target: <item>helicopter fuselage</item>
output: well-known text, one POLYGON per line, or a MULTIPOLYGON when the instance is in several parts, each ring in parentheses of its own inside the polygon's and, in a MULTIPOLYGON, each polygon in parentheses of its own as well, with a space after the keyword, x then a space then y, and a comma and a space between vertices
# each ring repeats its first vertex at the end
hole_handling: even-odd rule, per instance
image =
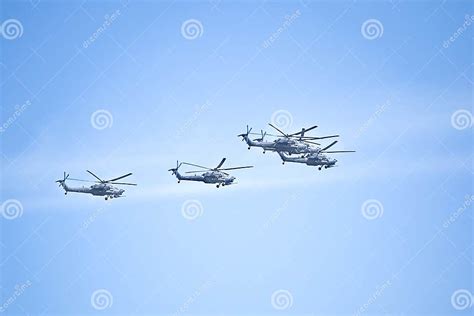
POLYGON ((83 186, 81 187, 72 187, 68 186, 64 181, 59 184, 62 186, 66 193, 70 192, 91 194, 95 196, 103 196, 111 198, 117 198, 121 196, 126 190, 115 187, 109 184, 95 184, 88 187, 83 186))
POLYGON ((323 166, 326 168, 334 167, 336 165, 337 161, 336 159, 332 159, 322 154, 313 154, 303 157, 291 157, 287 156, 282 152, 278 152, 284 164, 286 162, 300 163, 305 164, 309 166, 317 166, 321 167, 323 166))
POLYGON ((179 181, 195 181, 207 183, 212 184, 227 185, 231 185, 235 179, 235 177, 233 176, 228 175, 222 172, 216 171, 209 171, 203 173, 199 175, 188 176, 182 175, 178 172, 176 172, 176 176, 179 181))
POLYGON ((309 145, 300 140, 283 137, 277 139, 271 142, 251 140, 247 135, 242 135, 247 144, 249 149, 252 147, 261 147, 264 151, 286 152, 290 154, 316 153, 319 152, 320 149, 309 145))
POLYGON ((337 160, 336 159, 332 159, 324 155, 314 155, 305 158, 306 160, 306 164, 310 166, 319 166, 334 167, 337 162, 337 160))

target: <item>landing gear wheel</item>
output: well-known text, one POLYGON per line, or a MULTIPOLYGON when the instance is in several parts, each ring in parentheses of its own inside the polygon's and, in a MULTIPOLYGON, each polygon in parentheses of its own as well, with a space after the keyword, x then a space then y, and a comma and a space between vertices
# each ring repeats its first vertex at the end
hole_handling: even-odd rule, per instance
POLYGON ((63 193, 66 195, 67 195, 67 192, 63 193))
POLYGON ((248 150, 250 150, 250 146, 249 145, 248 150))
POLYGON ((319 170, 322 170, 322 167, 318 167, 319 170))
POLYGON ((284 163, 286 162, 282 162, 282 165, 286 164, 284 163))
POLYGON ((105 200, 108 200, 108 197, 105 197, 105 200))
POLYGON ((327 166, 323 167, 326 169, 329 167, 327 166))
POLYGON ((219 188, 221 186, 218 184, 217 183, 216 188, 219 188))
POLYGON ((180 180, 178 180, 178 183, 180 183, 180 180))

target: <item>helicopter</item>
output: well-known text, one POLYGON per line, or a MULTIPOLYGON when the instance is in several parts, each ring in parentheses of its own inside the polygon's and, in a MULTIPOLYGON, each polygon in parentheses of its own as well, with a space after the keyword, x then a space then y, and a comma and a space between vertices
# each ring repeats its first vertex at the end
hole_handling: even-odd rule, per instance
POLYGON ((79 179, 69 178, 69 174, 63 173, 63 178, 56 181, 65 191, 65 196, 69 192, 83 193, 87 193, 96 196, 104 196, 106 200, 114 198, 125 197, 122 195, 126 190, 115 187, 111 184, 122 185, 132 185, 136 186, 136 184, 132 183, 114 182, 116 181, 132 175, 132 173, 127 174, 113 179, 107 180, 103 180, 89 170, 85 170, 99 181, 92 181, 79 179), (75 181, 87 182, 98 183, 92 185, 89 187, 81 186, 83 187, 71 187, 66 184, 67 179, 75 181))
POLYGON ((282 152, 278 152, 282 160, 282 165, 286 162, 303 163, 309 166, 318 166, 318 170, 322 170, 323 166, 326 169, 336 167, 337 159, 333 159, 323 154, 326 153, 345 153, 356 152, 354 151, 326 151, 331 147, 337 143, 335 140, 334 142, 322 149, 318 152, 309 153, 300 157, 290 157, 286 155, 286 154, 282 152))
POLYGON ((271 123, 269 123, 270 126, 278 131, 281 135, 268 134, 262 130, 260 134, 255 133, 251 133, 252 128, 249 129, 248 124, 246 133, 240 134, 237 137, 242 137, 242 141, 246 141, 249 151, 251 147, 259 147, 263 148, 263 154, 267 151, 286 152, 290 155, 293 154, 298 154, 317 153, 321 149, 312 145, 320 146, 320 144, 312 141, 329 138, 339 137, 339 135, 334 135, 319 137, 311 137, 305 136, 305 133, 319 126, 313 126, 306 129, 304 128, 299 132, 291 134, 287 134, 282 131, 271 123), (266 135, 278 138, 273 141, 263 141, 266 135), (249 135, 260 135, 261 137, 253 140, 249 139, 249 135))
POLYGON ((215 184, 218 189, 221 185, 226 186, 230 185, 234 183, 235 177, 230 175, 223 171, 242 169, 249 168, 253 168, 253 166, 246 166, 227 168, 221 168, 227 158, 223 158, 219 164, 214 168, 210 168, 190 163, 183 162, 179 163, 177 160, 176 168, 169 169, 172 173, 172 175, 176 175, 179 184, 182 180, 185 181, 197 181, 206 183, 211 184, 215 184), (181 175, 178 170, 182 164, 196 167, 201 168, 208 171, 203 172, 203 170, 195 171, 188 171, 185 173, 193 173, 202 172, 202 175, 193 175, 191 176, 181 175))

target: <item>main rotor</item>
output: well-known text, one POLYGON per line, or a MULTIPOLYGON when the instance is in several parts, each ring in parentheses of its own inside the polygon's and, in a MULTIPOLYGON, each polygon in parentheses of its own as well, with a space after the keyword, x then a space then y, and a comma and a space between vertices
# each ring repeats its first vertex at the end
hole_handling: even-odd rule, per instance
POLYGON ((220 172, 224 174, 229 175, 228 173, 224 172, 225 171, 242 169, 253 168, 253 166, 244 166, 225 168, 221 168, 224 163, 226 160, 226 158, 223 158, 220 162, 215 168, 211 168, 195 164, 184 162, 181 163, 187 165, 188 165, 196 167, 203 169, 203 170, 188 171, 185 173, 194 173, 206 171, 213 171, 220 172))
POLYGON ((286 133, 276 126, 271 123, 267 124, 277 131, 280 135, 273 134, 269 134, 263 131, 262 129, 260 133, 252 133, 252 128, 249 128, 247 124, 247 130, 245 134, 237 135, 240 137, 244 137, 250 135, 259 135, 259 138, 254 139, 254 141, 263 141, 266 135, 273 137, 291 139, 293 139, 310 144, 319 146, 320 144, 313 140, 319 140, 323 139, 339 137, 339 135, 332 135, 319 137, 307 136, 305 134, 310 131, 318 127, 317 125, 306 128, 303 127, 300 132, 290 133, 286 133))
POLYGON ((328 149, 329 149, 335 145, 339 141, 333 141, 332 143, 323 148, 319 151, 316 153, 309 153, 304 156, 304 157, 308 157, 317 156, 321 154, 328 153, 326 154, 343 153, 352 153, 356 151, 350 150, 336 150, 328 151, 328 149))
POLYGON ((305 132, 306 133, 318 127, 317 125, 309 127, 310 128, 302 128, 301 131, 289 134, 288 134, 284 132, 273 124, 269 123, 269 127, 270 126, 279 132, 282 135, 273 135, 269 134, 270 136, 290 138, 294 138, 305 142, 314 144, 319 145, 321 144, 316 143, 310 141, 314 140, 319 140, 323 139, 339 137, 339 135, 333 135, 318 137, 309 136, 305 136, 305 132))
POLYGON ((92 172, 88 170, 86 170, 87 172, 97 179, 97 181, 83 180, 84 179, 69 178, 69 174, 66 175, 66 172, 64 172, 64 176, 62 180, 58 180, 55 182, 63 183, 68 179, 70 180, 83 182, 96 183, 105 184, 126 185, 131 185, 135 186, 138 185, 134 183, 118 182, 115 181, 128 177, 132 175, 132 173, 129 173, 122 176, 107 180, 104 180, 100 178, 95 174, 92 172))

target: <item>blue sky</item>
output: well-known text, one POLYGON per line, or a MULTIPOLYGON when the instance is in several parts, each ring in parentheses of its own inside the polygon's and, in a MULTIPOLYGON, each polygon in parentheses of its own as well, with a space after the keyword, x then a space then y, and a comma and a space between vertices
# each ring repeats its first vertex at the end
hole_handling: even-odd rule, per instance
POLYGON ((11 315, 134 314, 146 315, 217 314, 368 315, 471 314, 473 306, 473 195, 472 176, 473 46, 474 9, 470 1, 159 1, 136 2, 102 1, 36 1, 2 1, 1 6, 1 146, 2 152, 0 272, 1 311, 11 315), (247 123, 257 132, 273 120, 290 133, 317 124, 314 135, 341 134, 335 149, 357 150, 354 154, 338 155, 338 168, 321 171, 304 165, 282 164, 278 155, 248 148, 236 135, 244 132, 247 123), (87 178, 86 168, 107 179, 130 172, 137 187, 126 188, 126 198, 109 201, 88 195, 64 194, 55 182, 66 171, 76 178, 87 178), (255 165, 253 169, 234 172, 239 184, 221 189, 199 183, 177 183, 168 171, 178 160, 213 166, 227 156, 226 166, 255 165), (106 113, 105 126, 95 113, 106 113), (199 216, 187 213, 197 207, 199 216))

